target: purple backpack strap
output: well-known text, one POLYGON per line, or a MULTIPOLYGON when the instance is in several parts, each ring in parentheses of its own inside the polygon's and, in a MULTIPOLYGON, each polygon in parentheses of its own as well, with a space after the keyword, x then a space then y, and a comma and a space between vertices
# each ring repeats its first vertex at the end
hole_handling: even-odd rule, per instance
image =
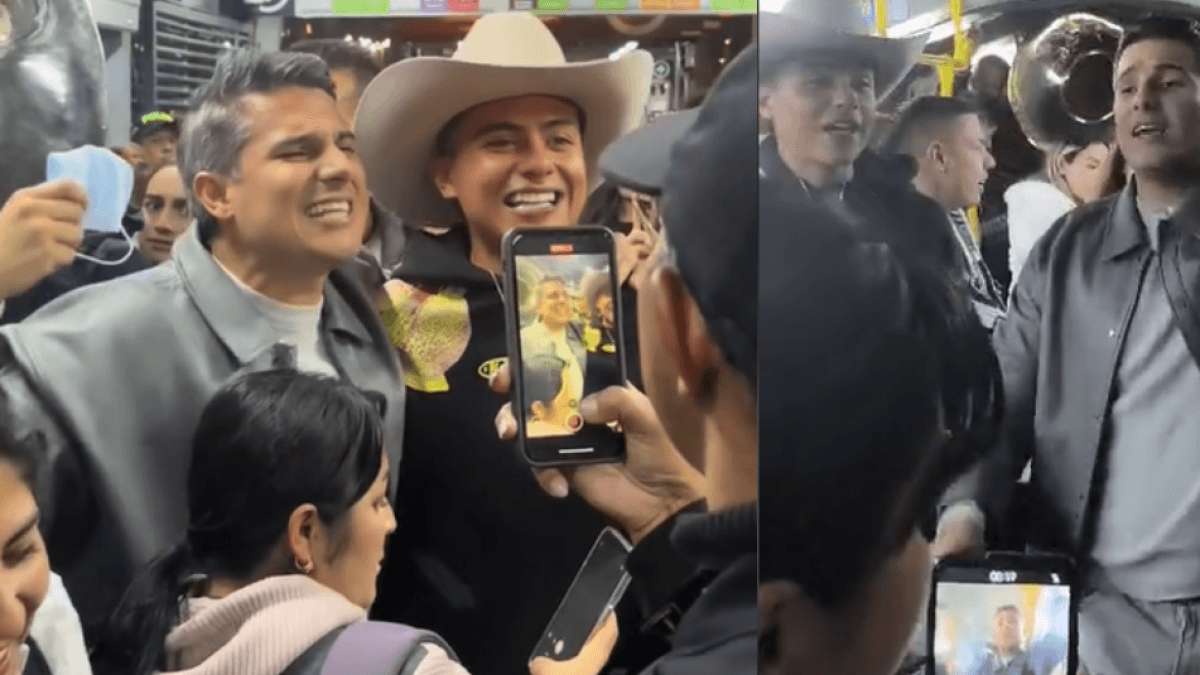
POLYGON ((367 621, 350 625, 338 637, 329 652, 320 675, 412 675, 427 653, 422 645, 433 644, 442 648, 457 662, 456 657, 448 645, 437 635, 405 625, 392 623, 367 621))

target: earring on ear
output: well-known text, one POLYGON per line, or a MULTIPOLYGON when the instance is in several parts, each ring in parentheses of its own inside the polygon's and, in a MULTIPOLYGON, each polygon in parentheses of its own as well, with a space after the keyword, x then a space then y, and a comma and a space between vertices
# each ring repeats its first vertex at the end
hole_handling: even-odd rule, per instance
POLYGON ((306 575, 310 574, 313 570, 314 566, 313 562, 310 560, 304 563, 300 563, 298 559, 294 559, 294 565, 298 571, 306 575))

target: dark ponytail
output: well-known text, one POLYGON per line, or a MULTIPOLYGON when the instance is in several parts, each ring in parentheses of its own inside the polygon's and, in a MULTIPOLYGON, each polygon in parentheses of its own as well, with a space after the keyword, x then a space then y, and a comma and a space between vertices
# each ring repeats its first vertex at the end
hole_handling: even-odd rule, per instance
POLYGON ((181 610, 192 591, 204 592, 202 577, 249 584, 267 575, 294 573, 289 561, 275 560, 293 512, 302 505, 312 504, 324 525, 336 528, 379 477, 383 459, 383 418, 386 401, 377 393, 365 392, 339 380, 285 369, 249 373, 235 378, 214 396, 201 415, 192 443, 188 482, 188 526, 184 540, 156 559, 132 584, 111 620, 98 659, 123 674, 146 675, 165 667, 165 637, 182 619, 181 610))
POLYGON ((198 569, 191 547, 185 540, 175 545, 157 558, 133 581, 113 615, 110 639, 106 649, 121 667, 121 671, 134 675, 148 675, 167 666, 163 660, 166 636, 179 621, 183 602, 196 581, 198 569))

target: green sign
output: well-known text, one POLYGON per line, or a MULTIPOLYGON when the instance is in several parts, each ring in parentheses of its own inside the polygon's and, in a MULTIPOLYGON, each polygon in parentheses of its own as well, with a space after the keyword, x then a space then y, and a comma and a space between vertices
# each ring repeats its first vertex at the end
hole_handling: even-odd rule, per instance
POLYGON ((569 8, 569 0, 536 0, 536 9, 539 11, 567 11, 569 8))
POLYGON ((387 15, 390 10, 390 0, 332 0, 332 10, 335 15, 387 15))
POLYGON ((711 11, 756 13, 758 11, 757 0, 710 0, 710 7, 711 11))

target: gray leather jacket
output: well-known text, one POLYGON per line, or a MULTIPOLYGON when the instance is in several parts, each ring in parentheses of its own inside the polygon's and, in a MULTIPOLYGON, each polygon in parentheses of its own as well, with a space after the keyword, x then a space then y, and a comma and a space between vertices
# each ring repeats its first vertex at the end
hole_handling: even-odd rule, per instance
MULTIPOLYGON (((271 367, 281 353, 274 331, 231 279, 217 266, 195 227, 182 239, 170 264, 66 294, 21 323, 0 328, 0 385, 9 397, 20 425, 41 433, 47 441, 38 494, 52 565, 63 578, 91 642, 135 573, 185 532, 187 519, 186 486, 191 440, 202 409, 219 387, 239 371, 271 367)), ((385 438, 395 485, 403 435, 404 391, 400 367, 372 304, 349 276, 336 270, 327 281, 321 328, 325 349, 344 379, 387 396, 385 438)))
MULTIPOLYGON (((990 523, 1003 522, 1016 482, 1028 460, 1033 459, 1030 512, 1036 522, 1029 543, 1035 548, 1081 556, 1082 562, 1090 552, 1090 517, 1098 455, 1102 449, 1116 370, 1150 251, 1148 239, 1137 212, 1132 183, 1118 196, 1077 209, 1058 221, 1033 249, 1015 287, 1007 316, 999 325, 993 339, 1003 373, 1006 401, 1005 433, 1000 450, 961 489, 983 506, 990 523)), ((1191 298, 1193 333, 1200 324, 1200 237, 1200 202, 1192 201, 1171 219, 1193 230, 1162 257, 1191 298)))

